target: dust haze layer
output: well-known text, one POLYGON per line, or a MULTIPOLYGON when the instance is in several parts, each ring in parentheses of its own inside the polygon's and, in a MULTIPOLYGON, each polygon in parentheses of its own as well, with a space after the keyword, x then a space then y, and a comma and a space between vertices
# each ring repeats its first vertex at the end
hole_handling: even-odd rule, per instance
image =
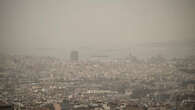
POLYGON ((89 56, 93 54, 111 54, 120 56, 129 53, 126 51, 131 50, 135 55, 142 56, 150 56, 153 54, 161 54, 165 56, 178 56, 195 55, 195 4, 194 0, 118 0, 0 0, 0 45, 2 54, 5 52, 13 54, 25 54, 55 56, 59 56, 61 57, 67 55, 70 50, 79 50, 83 56, 89 56))

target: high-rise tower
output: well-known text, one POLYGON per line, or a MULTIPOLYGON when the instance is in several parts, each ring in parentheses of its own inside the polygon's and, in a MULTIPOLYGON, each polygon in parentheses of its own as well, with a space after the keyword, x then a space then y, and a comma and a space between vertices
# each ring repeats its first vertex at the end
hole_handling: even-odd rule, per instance
POLYGON ((78 61, 79 59, 79 52, 77 51, 72 51, 70 55, 70 60, 73 61, 78 61))

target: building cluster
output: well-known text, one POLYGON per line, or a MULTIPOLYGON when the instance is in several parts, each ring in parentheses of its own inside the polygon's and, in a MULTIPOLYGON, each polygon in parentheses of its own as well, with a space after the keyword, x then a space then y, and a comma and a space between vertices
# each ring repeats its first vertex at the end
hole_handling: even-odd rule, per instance
POLYGON ((71 53, 71 60, 66 60, 53 57, 47 57, 12 55, 0 55, 0 79, 0 100, 9 104, 13 104, 15 109, 26 110, 54 110, 52 109, 61 110, 171 110, 175 109, 180 110, 193 110, 195 106, 195 57, 169 59, 169 60, 159 56, 144 60, 140 60, 133 56, 132 55, 126 58, 107 60, 86 60, 82 61, 78 59, 78 52, 76 51, 71 53))

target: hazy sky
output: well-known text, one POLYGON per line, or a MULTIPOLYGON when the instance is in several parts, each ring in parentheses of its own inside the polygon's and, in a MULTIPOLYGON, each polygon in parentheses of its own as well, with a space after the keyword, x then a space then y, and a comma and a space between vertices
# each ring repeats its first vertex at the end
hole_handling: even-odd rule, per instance
POLYGON ((194 43, 195 37, 195 0, 0 0, 0 44, 1 48, 69 48, 92 47, 100 48, 123 47, 133 44, 156 42, 189 42, 194 43))

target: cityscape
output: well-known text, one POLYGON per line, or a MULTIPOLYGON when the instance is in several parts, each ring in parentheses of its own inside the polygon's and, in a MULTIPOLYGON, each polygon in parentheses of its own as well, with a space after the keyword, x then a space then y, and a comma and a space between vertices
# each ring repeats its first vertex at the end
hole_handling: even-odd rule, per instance
POLYGON ((0 0, 0 110, 195 110, 195 0, 0 0))
POLYGON ((1 55, 1 60, 5 63, 1 63, 0 74, 1 75, 0 98, 3 104, 12 106, 16 110, 175 110, 194 110, 195 93, 195 74, 194 76, 195 68, 195 57, 191 56, 186 58, 177 58, 168 60, 160 56, 155 56, 145 60, 141 60, 130 54, 125 58, 120 58, 113 60, 94 60, 83 61, 79 60, 79 51, 71 51, 69 60, 65 60, 53 57, 40 57, 32 56, 10 55, 1 55))

